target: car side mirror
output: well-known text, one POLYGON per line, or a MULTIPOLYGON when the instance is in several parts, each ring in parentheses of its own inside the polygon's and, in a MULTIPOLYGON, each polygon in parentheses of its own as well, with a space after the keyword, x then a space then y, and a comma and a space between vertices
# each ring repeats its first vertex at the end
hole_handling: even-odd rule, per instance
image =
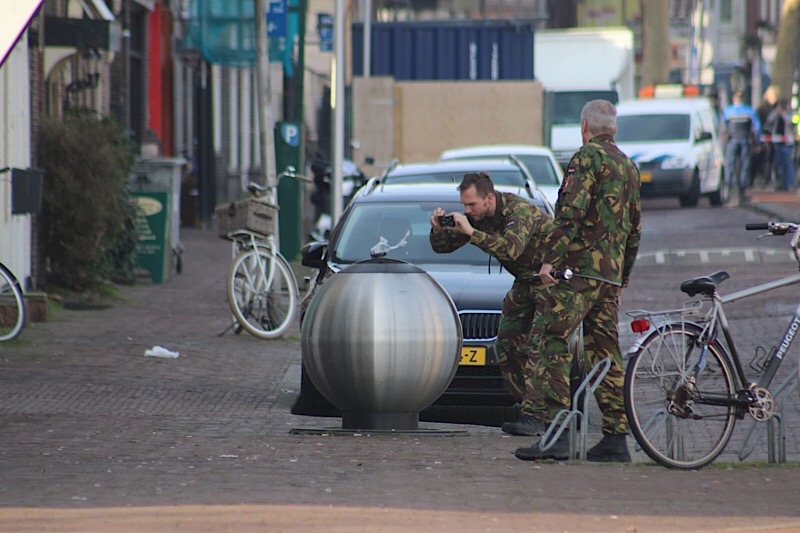
POLYGON ((327 243, 319 242, 310 242, 302 247, 300 251, 301 255, 301 261, 302 265, 311 268, 320 269, 324 267, 323 255, 327 247, 327 243))
POLYGON ((712 139, 712 133, 708 131, 701 131, 696 137, 695 142, 700 142, 710 140, 712 139))

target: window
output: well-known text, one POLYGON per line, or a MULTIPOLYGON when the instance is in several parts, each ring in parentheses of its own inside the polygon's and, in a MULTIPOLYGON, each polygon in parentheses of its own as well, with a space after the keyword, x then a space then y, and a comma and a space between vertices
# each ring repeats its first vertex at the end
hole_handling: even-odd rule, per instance
POLYGON ((559 185, 559 181, 550 159, 546 156, 524 155, 517 155, 518 158, 527 168, 537 185, 559 185))
POLYGON ((732 22, 733 18, 733 14, 732 12, 733 8, 732 4, 732 0, 720 0, 720 18, 722 22, 727 23, 732 22))
POLYGON ((552 125, 565 125, 580 124, 580 114, 585 104, 596 99, 603 99, 609 101, 615 105, 618 101, 618 95, 616 91, 609 90, 607 91, 566 91, 554 93, 552 125))
POLYGON ((690 115, 657 115, 651 114, 649 115, 637 115, 621 116, 617 117, 618 132, 614 139, 618 142, 638 142, 688 140, 690 131, 690 115))

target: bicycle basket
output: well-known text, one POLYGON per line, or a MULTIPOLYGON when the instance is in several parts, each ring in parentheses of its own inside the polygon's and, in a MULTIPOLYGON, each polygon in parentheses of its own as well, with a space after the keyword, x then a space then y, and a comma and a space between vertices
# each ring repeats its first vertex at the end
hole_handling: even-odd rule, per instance
POLYGON ((254 199, 247 199, 231 203, 227 206, 218 207, 215 211, 219 223, 220 237, 225 238, 229 232, 240 229, 245 229, 267 235, 274 234, 278 212, 277 207, 260 202, 254 199))

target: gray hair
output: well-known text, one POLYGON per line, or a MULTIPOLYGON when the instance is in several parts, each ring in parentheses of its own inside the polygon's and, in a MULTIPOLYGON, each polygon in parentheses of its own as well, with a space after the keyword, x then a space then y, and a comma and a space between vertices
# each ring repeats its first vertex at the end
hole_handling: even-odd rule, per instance
POLYGON ((607 100, 597 99, 586 103, 582 110, 580 115, 581 121, 586 121, 587 127, 594 134, 613 134, 617 131, 616 116, 617 114, 615 106, 607 100))

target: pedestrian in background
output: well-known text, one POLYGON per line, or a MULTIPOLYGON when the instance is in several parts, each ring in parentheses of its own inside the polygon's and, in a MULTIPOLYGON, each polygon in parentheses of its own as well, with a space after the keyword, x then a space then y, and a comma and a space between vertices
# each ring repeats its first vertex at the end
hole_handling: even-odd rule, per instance
POLYGON ((758 174, 763 176, 763 185, 776 185, 773 178, 774 152, 772 144, 772 133, 767 122, 770 113, 775 109, 777 98, 776 91, 772 88, 768 88, 765 92, 763 97, 759 105, 756 109, 756 114, 762 126, 760 137, 752 158, 752 167, 750 171, 750 186, 754 188, 758 174))
POLYGON ((727 143, 725 149, 725 179, 726 187, 732 188, 734 178, 738 186, 740 203, 745 203, 749 200, 746 193, 749 181, 752 152, 752 148, 759 138, 761 131, 761 125, 758 117, 752 107, 744 103, 742 90, 737 90, 732 97, 732 103, 723 111, 724 136, 727 143), (737 167, 737 160, 739 164, 737 176, 733 175, 737 167))
MULTIPOLYGON (((586 362, 592 367, 606 358, 611 361, 610 369, 596 389, 596 398, 603 413, 603 439, 587 453, 587 460, 596 462, 631 461, 625 440, 629 430, 624 408, 623 393, 624 375, 618 337, 618 314, 621 289, 626 286, 638 252, 641 231, 640 212, 640 177, 637 167, 615 144, 616 108, 606 100, 594 100, 586 104, 581 113, 582 148, 571 158, 562 184, 552 230, 545 241, 543 263, 539 273, 543 281, 554 283, 551 273, 554 268, 571 268, 575 273, 569 283, 557 283, 546 294, 546 304, 538 320, 541 325, 540 360, 533 386, 541 389, 542 402, 535 406, 537 414, 547 424, 551 423, 558 412, 570 405, 570 359, 568 339, 582 321, 586 362)), ((549 450, 540 450, 540 440, 531 446, 517 449, 515 455, 521 460, 567 459, 569 455, 568 437, 565 431, 549 450)))
POLYGON ((465 213, 449 213, 453 218, 451 227, 443 227, 438 218, 447 214, 438 207, 431 218, 430 243, 436 253, 450 253, 467 244, 474 245, 497 259, 504 268, 516 278, 504 301, 496 344, 498 363, 511 393, 521 405, 519 420, 503 424, 503 431, 516 435, 534 436, 541 434, 543 427, 532 415, 532 405, 535 400, 530 377, 538 361, 538 334, 533 328, 534 318, 540 308, 542 287, 538 279, 545 228, 550 217, 528 201, 512 193, 496 192, 490 176, 484 172, 466 174, 458 188, 465 213))
POLYGON ((780 190, 793 191, 796 187, 795 170, 792 157, 792 153, 794 141, 793 127, 789 113, 789 102, 785 99, 780 99, 775 108, 768 117, 766 123, 772 133, 772 141, 776 167, 780 174, 780 190))

